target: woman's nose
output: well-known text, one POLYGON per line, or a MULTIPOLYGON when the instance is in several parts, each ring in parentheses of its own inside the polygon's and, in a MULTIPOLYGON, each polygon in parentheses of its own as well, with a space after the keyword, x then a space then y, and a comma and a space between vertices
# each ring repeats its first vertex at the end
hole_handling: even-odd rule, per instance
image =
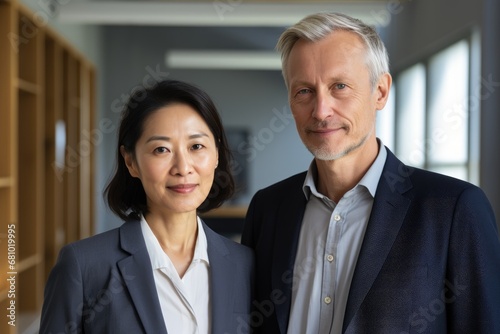
POLYGON ((192 170, 192 163, 188 153, 184 152, 180 152, 176 153, 173 159, 173 164, 171 170, 171 174, 176 175, 181 175, 181 176, 189 174, 192 170))

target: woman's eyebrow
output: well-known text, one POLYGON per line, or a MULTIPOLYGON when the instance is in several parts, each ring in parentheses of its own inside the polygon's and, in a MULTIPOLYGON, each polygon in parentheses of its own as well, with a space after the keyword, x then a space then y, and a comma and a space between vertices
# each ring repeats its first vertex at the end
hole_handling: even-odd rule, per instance
MULTIPOLYGON (((149 137, 146 142, 157 141, 171 141, 171 137, 165 136, 156 135, 154 136, 149 137)), ((199 133, 193 134, 189 136, 190 139, 194 139, 204 137, 209 137, 209 135, 203 132, 201 132, 199 133)))

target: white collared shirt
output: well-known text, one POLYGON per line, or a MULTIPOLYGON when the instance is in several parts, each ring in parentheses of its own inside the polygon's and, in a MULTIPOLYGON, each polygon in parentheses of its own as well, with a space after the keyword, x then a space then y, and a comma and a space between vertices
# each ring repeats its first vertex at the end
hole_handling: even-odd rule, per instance
POLYGON ((288 329, 288 334, 337 334, 342 332, 343 321, 351 282, 366 228, 373 204, 375 193, 385 162, 387 154, 385 147, 379 141, 380 147, 378 156, 368 171, 356 186, 350 190, 336 203, 317 191, 315 183, 317 171, 314 160, 309 169, 303 187, 304 193, 308 201, 303 218, 293 276, 292 301, 288 329))
POLYGON ((211 333, 210 281, 208 252, 207 254, 207 239, 199 217, 197 221, 198 225, 198 232, 193 259, 185 274, 181 279, 169 257, 163 250, 159 242, 143 217, 141 221, 141 228, 146 244, 153 270, 153 274, 163 316, 168 333, 197 334, 211 333))

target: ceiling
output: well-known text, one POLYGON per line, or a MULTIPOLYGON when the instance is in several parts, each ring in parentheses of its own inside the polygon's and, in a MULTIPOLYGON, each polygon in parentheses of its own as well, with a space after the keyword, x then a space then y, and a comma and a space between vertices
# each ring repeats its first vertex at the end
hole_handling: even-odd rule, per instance
MULTIPOLYGON (((274 31, 277 27, 280 31, 285 27, 291 26, 309 14, 328 11, 341 12, 357 18, 371 25, 381 27, 389 24, 389 0, 374 0, 370 1, 354 0, 318 0, 314 1, 286 0, 193 0, 189 1, 171 0, 80 0, 65 2, 56 8, 58 20, 63 23, 113 26, 153 26, 160 27, 167 26, 179 28, 184 27, 222 27, 228 34, 250 27, 245 34, 252 34, 259 28, 274 31)), ((250 42, 247 50, 223 50, 216 48, 200 49, 195 46, 184 49, 169 48, 165 50, 164 60, 168 68, 211 69, 281 70, 281 63, 278 53, 272 49, 267 50, 257 49, 250 42)), ((52 0, 57 4, 61 1, 52 0)))
POLYGON ((316 12, 333 11, 341 12, 358 18, 371 25, 378 26, 386 26, 389 22, 388 0, 374 0, 370 1, 354 0, 337 1, 318 0, 314 1, 282 0, 265 1, 261 0, 198 0, 186 1, 162 0, 151 1, 143 0, 109 0, 105 1, 95 0, 68 1, 58 6, 58 19, 62 22, 67 23, 109 25, 147 25, 170 26, 215 26, 280 27, 289 26, 295 23, 305 16, 316 12))

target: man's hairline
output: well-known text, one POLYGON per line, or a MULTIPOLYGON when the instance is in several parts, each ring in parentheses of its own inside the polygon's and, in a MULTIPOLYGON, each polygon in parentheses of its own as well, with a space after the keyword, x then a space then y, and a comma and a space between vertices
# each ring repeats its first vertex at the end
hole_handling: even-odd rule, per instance
MULTIPOLYGON (((369 74, 369 78, 372 89, 375 89, 376 83, 372 81, 372 70, 370 69, 368 55, 369 51, 369 47, 363 37, 359 34, 352 30, 343 28, 335 28, 327 34, 317 39, 313 40, 308 38, 304 36, 301 36, 297 33, 294 34, 295 39, 291 45, 288 51, 286 58, 286 65, 288 66, 291 53, 296 44, 301 40, 302 40, 314 43, 319 42, 329 37, 334 33, 338 32, 343 31, 356 35, 362 43, 365 54, 365 64, 367 67, 369 74)), ((287 90, 288 91, 290 90, 290 86, 289 82, 288 75, 285 75, 285 63, 282 57, 282 75, 284 79, 287 90)), ((377 81, 379 80, 383 73, 378 76, 377 81)))

